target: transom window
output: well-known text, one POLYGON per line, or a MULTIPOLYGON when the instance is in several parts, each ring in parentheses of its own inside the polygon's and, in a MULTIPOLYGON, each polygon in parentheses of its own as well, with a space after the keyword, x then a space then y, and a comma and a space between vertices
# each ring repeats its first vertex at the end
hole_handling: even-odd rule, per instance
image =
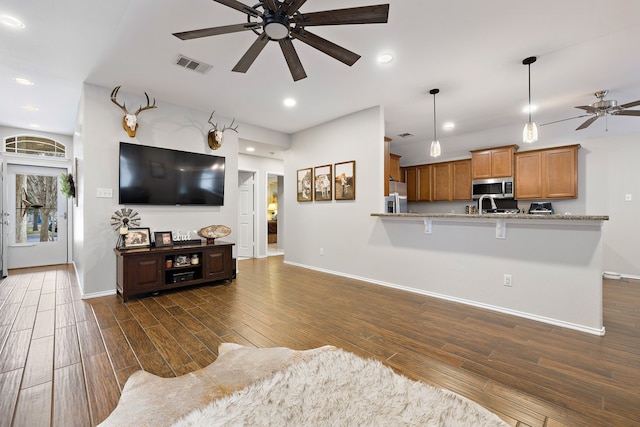
POLYGON ((12 153, 33 156, 48 157, 65 158, 66 154, 66 149, 64 145, 56 141, 49 138, 29 135, 19 135, 5 138, 5 151, 8 153, 12 153))

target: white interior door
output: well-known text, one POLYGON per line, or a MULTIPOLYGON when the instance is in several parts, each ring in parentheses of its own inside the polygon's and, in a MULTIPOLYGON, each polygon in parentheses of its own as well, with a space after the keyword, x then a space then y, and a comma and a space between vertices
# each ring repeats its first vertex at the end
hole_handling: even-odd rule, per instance
POLYGON ((46 265, 62 264, 68 262, 67 230, 67 211, 68 201, 59 189, 59 176, 63 173, 67 173, 66 169, 37 166, 17 165, 10 164, 7 168, 7 200, 6 213, 8 234, 4 235, 8 241, 7 258, 7 268, 19 268, 46 265))
POLYGON ((239 171, 238 181, 239 185, 238 199, 239 205, 239 233, 237 249, 237 257, 254 258, 255 238, 255 226, 254 177, 254 172, 245 172, 239 171))

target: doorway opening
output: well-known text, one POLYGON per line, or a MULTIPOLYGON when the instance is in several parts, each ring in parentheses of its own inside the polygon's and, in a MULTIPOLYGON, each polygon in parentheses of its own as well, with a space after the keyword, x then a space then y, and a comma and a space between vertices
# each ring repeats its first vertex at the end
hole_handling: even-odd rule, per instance
POLYGON ((283 186, 284 176, 273 174, 268 174, 267 177, 266 205, 267 217, 267 256, 284 255, 284 238, 283 240, 284 213, 282 210, 284 204, 283 195, 283 186))

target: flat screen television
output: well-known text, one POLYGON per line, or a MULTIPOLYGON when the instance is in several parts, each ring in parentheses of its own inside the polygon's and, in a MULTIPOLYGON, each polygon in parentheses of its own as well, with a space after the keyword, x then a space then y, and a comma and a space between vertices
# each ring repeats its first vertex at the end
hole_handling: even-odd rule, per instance
POLYGON ((222 206, 224 202, 225 158, 223 157, 120 142, 119 159, 119 204, 172 205, 195 205, 222 206))

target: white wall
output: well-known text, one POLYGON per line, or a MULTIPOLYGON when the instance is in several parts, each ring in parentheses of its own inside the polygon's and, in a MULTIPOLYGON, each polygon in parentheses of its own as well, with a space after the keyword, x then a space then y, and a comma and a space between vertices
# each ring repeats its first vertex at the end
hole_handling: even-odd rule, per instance
POLYGON ((384 206, 383 189, 383 157, 384 125, 382 108, 375 107, 343 117, 328 123, 292 135, 292 149, 285 152, 285 181, 284 185, 286 214, 285 231, 285 260, 289 263, 299 264, 355 276, 375 278, 385 263, 379 256, 379 248, 369 244, 377 220, 369 216, 371 212, 381 212, 384 206), (356 201, 296 202, 296 170, 338 163, 352 160, 356 161, 356 201), (325 255, 319 255, 322 248, 325 255))
MULTIPOLYGON (((153 231, 191 232, 192 236, 200 228, 214 224, 221 224, 236 228, 238 207, 237 196, 238 174, 238 138, 242 136, 245 125, 239 124, 239 133, 227 132, 222 147, 214 151, 208 147, 206 140, 209 113, 184 108, 157 100, 158 108, 142 112, 138 117, 140 125, 135 138, 129 138, 121 126, 122 112, 109 101, 110 89, 85 83, 79 116, 81 135, 75 138, 79 160, 80 207, 76 209, 80 216, 74 240, 77 267, 84 296, 94 296, 115 292, 116 274, 115 256, 113 252, 118 237, 110 225, 110 218, 114 211, 124 206, 118 204, 118 153, 120 141, 137 143, 144 145, 222 156, 226 158, 225 191, 225 201, 222 207, 182 206, 178 207, 141 206, 129 206, 138 212, 142 219, 141 226, 148 227, 153 231), (113 199, 95 197, 97 188, 113 188, 113 199)), ((266 142, 288 141, 288 136, 265 130, 261 135, 260 129, 254 126, 247 125, 251 137, 266 142)), ((120 91, 120 95, 130 106, 146 102, 142 97, 120 91)), ((235 242, 236 236, 234 232, 224 240, 235 242)), ((218 118, 223 122, 228 119, 218 118)))
MULTIPOLYGON (((267 203, 267 177, 269 174, 278 175, 284 175, 284 164, 283 160, 243 154, 239 154, 238 161, 238 169, 242 171, 254 172, 255 185, 256 215, 256 220, 255 241, 256 247, 255 256, 259 258, 267 256, 267 213, 266 209, 267 203)), ((284 204, 278 214, 281 220, 284 216, 284 204)), ((279 207, 281 202, 279 199, 279 207)))

